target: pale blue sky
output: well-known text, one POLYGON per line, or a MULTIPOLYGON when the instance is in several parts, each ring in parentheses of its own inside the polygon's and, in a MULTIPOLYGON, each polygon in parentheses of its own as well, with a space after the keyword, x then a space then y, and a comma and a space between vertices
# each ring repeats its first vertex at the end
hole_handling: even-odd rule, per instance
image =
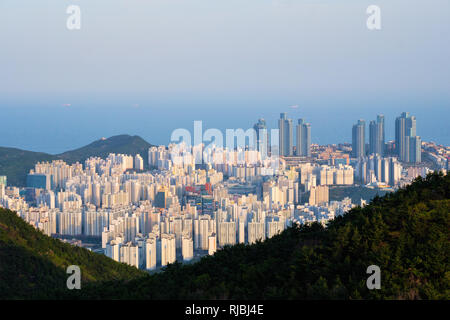
POLYGON ((378 91, 407 92, 411 90, 423 92, 448 92, 450 80, 450 16, 450 0, 414 1, 389 0, 383 1, 345 0, 340 1, 204 0, 2 0, 0 5, 1 69, 0 88, 2 93, 29 92, 50 93, 71 92, 132 92, 153 93, 174 92, 244 94, 267 92, 280 93, 338 91, 352 92, 356 89, 370 93, 378 91), (369 31, 366 27, 366 7, 376 2, 382 10, 382 31, 369 31), (65 11, 69 4, 78 4, 82 11, 82 30, 69 32, 65 27, 67 15, 65 11))
MULTIPOLYGON (((388 113, 383 109, 394 107, 407 111, 410 106, 420 111, 445 113, 448 119, 450 104, 450 0, 382 0, 376 1, 354 0, 307 0, 45 0, 0 0, 0 110, 33 108, 34 120, 39 121, 40 108, 51 107, 57 108, 67 103, 80 107, 80 118, 89 117, 89 107, 96 114, 103 114, 98 109, 110 107, 131 108, 137 103, 142 108, 153 108, 163 116, 163 110, 171 109, 171 118, 163 120, 167 138, 173 126, 185 123, 185 108, 199 109, 208 120, 230 106, 238 111, 244 108, 249 126, 261 115, 274 122, 281 111, 289 111, 288 106, 297 104, 302 108, 316 107, 320 115, 320 108, 345 111, 346 106, 360 105, 363 114, 388 113), (80 5, 82 12, 82 26, 80 31, 67 31, 66 26, 66 8, 72 4, 80 5), (369 31, 366 27, 366 8, 371 4, 380 5, 382 15, 382 31, 369 31), (183 119, 177 119, 177 113, 183 111, 183 119)), ((83 141, 112 132, 110 124, 99 119, 98 131, 92 131, 83 141)), ((0 145, 24 146, 24 142, 35 137, 21 137, 0 138, 0 145)), ((161 124, 156 122, 140 135, 154 141, 161 124)), ((20 116, 8 111, 12 127, 21 122, 20 116)), ((350 123, 361 117, 352 111, 350 123)), ((131 118, 122 131, 130 131, 131 118)), ((441 120, 441 132, 449 129, 441 120)), ((314 126, 319 135, 319 123, 314 126)), ((317 139, 325 143, 326 136, 317 139)), ((303 116, 298 111, 293 117, 303 116)), ((347 129, 342 137, 349 136, 347 129)), ((223 126, 232 127, 227 121, 223 126)), ((71 141, 69 132, 66 140, 71 141)))

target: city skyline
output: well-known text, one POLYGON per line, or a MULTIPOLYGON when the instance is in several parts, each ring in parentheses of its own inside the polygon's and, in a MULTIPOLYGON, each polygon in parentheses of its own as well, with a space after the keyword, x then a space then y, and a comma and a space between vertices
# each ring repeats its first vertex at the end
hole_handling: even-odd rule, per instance
MULTIPOLYGON (((373 119, 380 112, 390 119, 406 110, 421 119, 421 139, 450 145, 450 130, 443 116, 450 106, 448 58, 450 47, 443 39, 449 31, 446 14, 450 5, 446 0, 438 0, 436 5, 430 6, 424 1, 381 1, 377 4, 383 8, 383 29, 375 31, 368 30, 366 24, 368 4, 355 1, 337 3, 327 0, 318 3, 309 1, 248 1, 244 4, 234 1, 222 1, 212 4, 204 0, 161 0, 146 2, 131 0, 127 4, 102 0, 95 1, 77 0, 83 17, 80 30, 70 31, 66 27, 68 1, 55 2, 46 0, 35 3, 23 0, 3 0, 0 12, 0 28, 4 46, 0 56, 0 114, 9 121, 3 121, 0 146, 55 153, 79 147, 99 138, 122 134, 139 135, 154 144, 167 144, 171 130, 188 126, 195 120, 203 120, 206 126, 214 128, 250 128, 258 118, 266 119, 268 128, 275 128, 278 114, 287 111, 292 119, 304 118, 314 127, 313 143, 326 144, 352 140, 339 126, 346 127, 358 119, 373 119), (356 117, 347 120, 345 114, 356 117)), ((386 140, 393 140, 395 133, 391 121, 386 119, 386 140)))
MULTIPOLYGON (((123 134, 139 135, 151 143, 168 145, 170 141, 170 133, 177 127, 170 127, 163 121, 152 120, 153 110, 144 108, 131 110, 115 108, 109 109, 110 114, 117 116, 115 125, 104 127, 103 121, 111 122, 112 117, 95 118, 89 119, 85 117, 89 114, 105 115, 106 110, 96 109, 67 110, 67 108, 44 108, 44 112, 36 113, 18 109, 3 110, 11 121, 4 122, 4 135, 0 136, 0 146, 54 154, 64 152, 82 146, 100 138, 123 134), (148 123, 145 119, 150 116, 151 123, 143 126, 127 124, 128 121, 148 123), (17 126, 15 122, 21 119, 26 123, 27 127, 17 126), (96 119, 100 121, 97 125, 87 125, 96 119), (64 122, 68 116, 73 117, 73 122, 64 122), (47 125, 43 126, 39 124, 47 122, 52 119, 47 125), (32 116, 34 120, 31 122, 26 119, 32 116), (55 130, 64 134, 54 134, 55 130), (149 135, 148 131, 156 133, 149 135)), ((324 144, 352 143, 352 137, 348 130, 343 129, 345 125, 350 126, 356 121, 354 114, 358 109, 347 114, 340 112, 335 113, 329 112, 322 115, 315 114, 305 108, 293 109, 285 108, 288 115, 294 119, 306 118, 313 128, 311 143, 326 145, 324 144)), ((397 108, 387 112, 382 112, 385 117, 385 142, 395 140, 395 118, 404 111, 409 111, 420 119, 419 128, 420 136, 423 141, 432 141, 445 145, 450 145, 446 142, 450 137, 449 126, 440 127, 438 123, 446 123, 446 117, 436 117, 423 109, 397 108)), ((245 117, 226 117, 214 118, 210 116, 205 117, 204 124, 216 124, 219 130, 243 128, 245 130, 254 126, 258 112, 251 110, 245 111, 245 117), (242 126, 224 126, 225 121, 233 125, 232 118, 242 126)), ((192 131, 192 120, 201 120, 203 111, 193 111, 194 115, 178 123, 188 130, 192 131)), ((264 116, 268 130, 278 128, 276 114, 272 112, 270 117, 264 116)), ((376 118, 381 112, 359 110, 361 115, 367 114, 367 117, 360 117, 368 120, 376 118)), ((370 138, 370 130, 365 135, 370 138)), ((293 134, 296 135, 296 128, 293 128, 293 134)))

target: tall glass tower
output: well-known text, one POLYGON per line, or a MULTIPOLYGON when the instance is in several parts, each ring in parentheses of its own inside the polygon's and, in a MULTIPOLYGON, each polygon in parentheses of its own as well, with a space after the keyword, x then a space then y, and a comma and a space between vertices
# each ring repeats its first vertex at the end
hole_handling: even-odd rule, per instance
POLYGON ((365 121, 361 119, 352 127, 352 156, 355 158, 360 158, 365 156, 365 121))
POLYGON ((310 149, 311 141, 311 127, 310 123, 305 123, 303 119, 298 119, 298 123, 296 127, 296 155, 299 156, 303 156, 310 157, 311 155, 311 147, 310 149))
POLYGON ((369 154, 377 154, 384 157, 385 137, 384 115, 377 115, 377 121, 371 121, 369 125, 369 154))
POLYGON ((260 152, 261 156, 263 159, 267 157, 268 148, 269 140, 266 122, 263 118, 257 120, 259 121, 253 127, 256 132, 256 141, 255 145, 256 149, 260 152))
POLYGON ((283 156, 293 156, 293 128, 292 119, 287 119, 287 113, 281 113, 280 118, 278 122, 279 134, 279 154, 283 156))
POLYGON ((421 141, 420 137, 416 136, 416 120, 415 116, 410 116, 409 112, 403 112, 400 117, 396 117, 395 128, 395 143, 396 151, 401 161, 415 163, 421 162, 421 141))

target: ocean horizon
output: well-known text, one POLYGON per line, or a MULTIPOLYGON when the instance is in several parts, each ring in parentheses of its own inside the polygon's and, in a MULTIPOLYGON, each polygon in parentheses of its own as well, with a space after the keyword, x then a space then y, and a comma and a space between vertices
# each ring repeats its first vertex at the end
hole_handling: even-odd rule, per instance
POLYGON ((153 145, 169 145, 171 132, 178 128, 184 128, 192 132, 194 120, 203 120, 203 129, 216 128, 225 133, 225 129, 252 128, 259 118, 264 118, 269 129, 277 127, 277 121, 281 112, 287 112, 289 118, 293 119, 294 127, 298 118, 303 118, 312 126, 312 143, 323 144, 351 143, 351 127, 359 119, 366 119, 366 139, 368 143, 368 126, 370 121, 376 119, 377 114, 385 114, 386 141, 393 140, 395 135, 395 118, 405 111, 417 117, 417 134, 425 141, 431 141, 445 145, 450 145, 450 128, 445 114, 450 108, 447 100, 394 99, 374 100, 369 99, 333 98, 324 99, 285 97, 287 98, 196 98, 171 95, 168 99, 131 98, 103 99, 96 97, 83 99, 77 98, 56 98, 31 101, 24 99, 10 99, 0 104, 0 111, 2 115, 2 125, 0 131, 0 146, 9 147, 55 154, 78 148, 99 139, 121 134, 138 135, 153 145))

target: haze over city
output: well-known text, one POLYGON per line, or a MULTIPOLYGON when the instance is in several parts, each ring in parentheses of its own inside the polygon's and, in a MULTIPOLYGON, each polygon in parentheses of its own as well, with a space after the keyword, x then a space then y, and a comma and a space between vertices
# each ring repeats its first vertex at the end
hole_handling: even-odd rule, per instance
POLYGON ((192 128, 192 120, 203 120, 207 128, 248 128, 261 116, 274 128, 279 112, 288 112, 293 118, 305 117, 314 125, 313 142, 323 144, 350 141, 350 126, 359 118, 373 118, 379 113, 386 114, 386 137, 393 139, 393 123, 388 121, 405 110, 420 118, 420 131, 423 139, 448 145, 450 136, 446 118, 438 116, 448 110, 450 102, 450 71, 447 59, 450 55, 448 13, 450 6, 448 1, 434 1, 432 7, 426 1, 377 1, 383 9, 382 29, 373 33, 366 28, 366 9, 370 1, 347 1, 339 4, 332 1, 224 1, 214 2, 202 0, 182 1, 77 1, 82 13, 81 30, 69 31, 65 28, 66 8, 72 1, 42 1, 4 0, 0 5, 0 36, 3 45, 0 54, 0 109, 5 120, 0 145, 56 153, 79 147, 99 138, 116 134, 138 134, 153 144, 168 144, 171 131, 177 128, 192 128))

